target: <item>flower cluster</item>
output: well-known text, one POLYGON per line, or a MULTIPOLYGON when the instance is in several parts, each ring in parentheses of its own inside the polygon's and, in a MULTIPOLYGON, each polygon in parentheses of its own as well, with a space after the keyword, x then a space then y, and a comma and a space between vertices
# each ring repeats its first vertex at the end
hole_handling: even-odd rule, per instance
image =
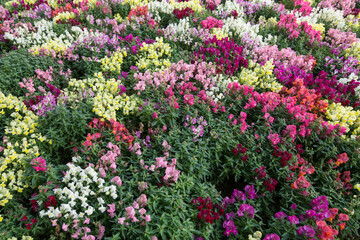
POLYGON ((202 219, 207 223, 213 224, 215 220, 219 220, 220 216, 224 215, 224 208, 217 204, 214 205, 209 196, 205 199, 201 197, 197 198, 192 200, 190 204, 197 205, 198 205, 197 208, 199 211, 197 215, 197 220, 203 221, 202 220, 202 219))

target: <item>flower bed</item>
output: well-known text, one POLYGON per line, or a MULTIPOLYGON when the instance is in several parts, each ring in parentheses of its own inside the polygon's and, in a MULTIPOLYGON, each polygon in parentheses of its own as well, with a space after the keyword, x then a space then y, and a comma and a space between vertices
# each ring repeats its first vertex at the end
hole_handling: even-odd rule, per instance
POLYGON ((284 1, 268 0, 164 0, 160 1, 140 0, 0 0, 0 239, 247 239, 251 240, 302 239, 327 240, 360 238, 359 212, 360 170, 360 87, 359 72, 360 2, 355 0, 288 0, 284 1))

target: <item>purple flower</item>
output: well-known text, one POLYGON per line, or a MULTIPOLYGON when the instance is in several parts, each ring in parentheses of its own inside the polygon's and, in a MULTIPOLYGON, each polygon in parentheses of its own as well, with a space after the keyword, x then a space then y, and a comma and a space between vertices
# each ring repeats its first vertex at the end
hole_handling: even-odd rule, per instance
POLYGON ((251 218, 255 217, 254 216, 255 210, 253 206, 246 204, 241 204, 240 208, 238 209, 237 213, 239 217, 244 216, 244 212, 245 213, 251 218))
POLYGON ((231 221, 224 221, 223 225, 223 229, 224 228, 226 229, 224 233, 228 238, 231 232, 232 233, 236 236, 237 232, 237 229, 233 221, 229 220, 231 221))
POLYGON ((294 215, 290 216, 288 216, 287 220, 288 218, 288 220, 291 224, 295 224, 295 225, 299 223, 299 219, 294 215))
POLYGON ((281 220, 287 217, 287 215, 283 212, 277 212, 275 215, 276 218, 280 220, 281 220))
POLYGON ((280 240, 280 238, 277 234, 271 233, 272 234, 267 234, 265 238, 263 239, 266 240, 280 240))
POLYGON ((231 213, 227 213, 225 214, 226 220, 231 220, 235 218, 236 216, 234 212, 229 212, 231 213))
POLYGON ((134 35, 130 34, 129 35, 125 37, 125 40, 129 42, 131 42, 133 40, 133 36, 134 35))
POLYGON ((315 231, 312 226, 306 225, 305 226, 301 226, 297 231, 299 235, 304 235, 308 237, 314 237, 315 233, 315 231))
POLYGON ((131 65, 130 70, 137 71, 138 71, 138 67, 134 66, 132 66, 131 65))
POLYGON ((120 93, 119 94, 121 95, 126 92, 126 87, 122 85, 119 86, 120 89, 120 93))
POLYGON ((137 46, 135 45, 131 47, 131 51, 132 50, 134 54, 137 54, 137 46))
POLYGON ((307 213, 305 215, 309 218, 311 218, 315 216, 316 214, 317 213, 313 210, 309 210, 305 212, 307 213))
POLYGON ((230 205, 234 203, 235 201, 236 200, 232 197, 233 198, 226 197, 224 198, 222 203, 228 205, 230 205))
POLYGON ((123 71, 122 70, 121 74, 123 78, 127 78, 128 74, 127 72, 123 71))
POLYGON ((246 196, 243 192, 236 189, 235 188, 232 194, 232 197, 238 200, 246 201, 246 196))
POLYGON ((290 207, 291 209, 296 210, 297 209, 297 205, 296 204, 292 204, 290 207))
POLYGON ((245 186, 244 190, 246 194, 249 199, 253 199, 257 197, 256 192, 253 185, 248 185, 246 186, 245 186))

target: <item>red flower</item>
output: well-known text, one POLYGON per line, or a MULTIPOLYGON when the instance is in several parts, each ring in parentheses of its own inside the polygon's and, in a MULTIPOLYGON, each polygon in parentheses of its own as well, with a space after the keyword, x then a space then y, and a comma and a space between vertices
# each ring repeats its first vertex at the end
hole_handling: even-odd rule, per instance
POLYGON ((28 223, 30 224, 25 224, 26 228, 26 229, 30 230, 32 225, 32 223, 28 223))

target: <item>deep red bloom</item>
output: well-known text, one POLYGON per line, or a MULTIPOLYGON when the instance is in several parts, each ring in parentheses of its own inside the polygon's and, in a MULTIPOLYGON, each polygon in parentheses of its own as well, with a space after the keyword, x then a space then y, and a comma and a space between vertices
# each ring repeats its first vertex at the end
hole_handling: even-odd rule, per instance
POLYGON ((26 229, 30 230, 32 225, 32 223, 28 223, 30 224, 25 224, 26 228, 26 229))

